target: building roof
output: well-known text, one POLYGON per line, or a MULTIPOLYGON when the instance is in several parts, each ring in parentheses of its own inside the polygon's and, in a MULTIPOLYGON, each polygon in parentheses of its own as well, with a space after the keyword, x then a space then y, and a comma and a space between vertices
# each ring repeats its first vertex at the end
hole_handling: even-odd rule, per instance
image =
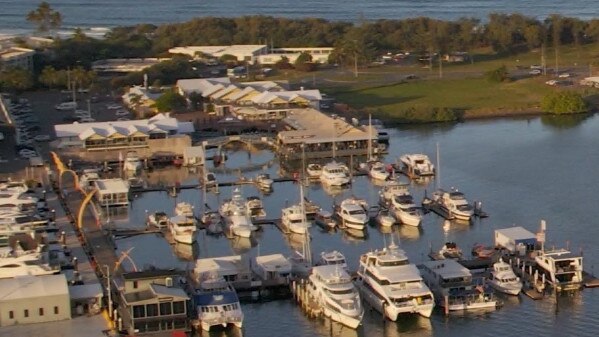
POLYGON ((32 298, 41 298, 49 296, 65 295, 69 295, 66 278, 64 274, 55 274, 57 275, 25 276, 12 278, 0 279, 0 303, 10 301, 32 298))
POLYGON ((227 46, 191 46, 177 47, 169 49, 169 53, 176 53, 187 54, 193 56, 198 52, 209 55, 215 57, 220 57, 227 54, 236 56, 241 55, 253 55, 268 47, 265 45, 231 45, 227 46))
POLYGON ((533 233, 522 227, 517 226, 519 227, 515 227, 500 229, 495 230, 496 234, 499 233, 514 240, 524 240, 535 239, 536 241, 536 235, 533 233))
POLYGON ((471 276, 471 274, 469 270, 454 260, 448 259, 443 260, 426 261, 422 264, 433 271, 444 279, 471 276))
POLYGON ((122 276, 124 280, 134 280, 153 279, 169 277, 175 276, 179 276, 183 273, 181 271, 170 269, 151 269, 149 270, 138 271, 125 273, 124 272, 122 276))
POLYGON ((265 255, 257 256, 255 259, 256 264, 262 267, 266 271, 275 271, 290 272, 292 267, 288 259, 281 254, 274 254, 270 255, 265 255))
POLYGON ((186 94, 189 94, 193 92, 196 92, 203 96, 213 93, 217 89, 222 89, 226 85, 232 84, 229 77, 222 77, 220 78, 211 78, 205 79, 201 78, 193 79, 181 79, 177 81, 176 86, 186 94))
POLYGON ((232 275, 236 275, 247 270, 242 264, 242 260, 240 255, 236 255, 234 256, 227 256, 214 258, 210 258, 198 259, 196 262, 195 271, 196 275, 200 275, 205 273, 212 274, 218 274, 219 276, 232 275))
POLYGON ((92 283, 90 284, 77 285, 69 286, 68 288, 71 299, 76 300, 93 298, 102 297, 103 295, 103 289, 99 283, 92 283))
POLYGON ((117 133, 124 136, 128 136, 137 132, 141 132, 146 134, 157 132, 167 133, 170 131, 176 131, 179 133, 189 133, 194 131, 193 123, 185 122, 179 122, 175 117, 170 117, 169 113, 164 114, 160 113, 149 119, 139 120, 117 121, 85 123, 60 124, 54 126, 55 131, 57 138, 72 137, 78 137, 81 139, 86 139, 90 136, 96 134, 102 137, 108 137, 117 133))
POLYGON ((335 141, 349 141, 368 140, 369 138, 376 139, 378 138, 376 129, 372 126, 370 131, 368 126, 362 127, 357 127, 347 123, 344 119, 332 117, 314 109, 308 108, 304 109, 292 109, 283 121, 294 130, 279 132, 278 137, 284 144, 303 143, 309 144, 318 143, 329 143, 335 141))
POLYGON ((6 49, 0 50, 0 59, 7 60, 14 58, 16 58, 26 56, 31 56, 36 53, 35 52, 34 50, 26 48, 15 47, 11 47, 6 49))
POLYGON ((128 193, 129 189, 128 183, 122 179, 118 178, 113 179, 102 179, 94 181, 94 183, 98 190, 100 194, 113 193, 128 193))

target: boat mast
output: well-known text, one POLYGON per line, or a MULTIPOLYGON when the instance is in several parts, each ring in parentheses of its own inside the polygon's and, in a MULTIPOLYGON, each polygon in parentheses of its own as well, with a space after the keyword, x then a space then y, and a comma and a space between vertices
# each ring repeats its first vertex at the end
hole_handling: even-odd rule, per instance
MULTIPOLYGON (((302 252, 305 260, 311 267, 312 261, 310 241, 310 237, 307 225, 308 221, 307 220, 305 209, 304 194, 303 185, 303 181, 299 184, 300 188, 300 204, 302 219, 303 222, 306 226, 304 241, 303 248, 304 251, 302 252)), ((303 180, 303 175, 301 179, 303 180)))
POLYGON ((369 128, 368 151, 368 157, 367 162, 370 162, 372 159, 372 129, 371 118, 371 114, 369 114, 369 128))
POLYGON ((437 141, 436 146, 436 152, 437 170, 436 179, 437 185, 437 189, 439 189, 441 184, 441 177, 440 172, 441 174, 440 167, 440 159, 439 144, 437 141))

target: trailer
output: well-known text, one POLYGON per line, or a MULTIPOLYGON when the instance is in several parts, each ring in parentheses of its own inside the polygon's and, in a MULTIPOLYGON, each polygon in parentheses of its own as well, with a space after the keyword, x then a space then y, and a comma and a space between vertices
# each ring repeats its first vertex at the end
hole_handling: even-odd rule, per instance
POLYGON ((533 250, 537 242, 537 239, 535 234, 522 227, 512 227, 508 228, 495 230, 495 246, 505 249, 512 253, 518 253, 522 255, 527 251, 533 250))

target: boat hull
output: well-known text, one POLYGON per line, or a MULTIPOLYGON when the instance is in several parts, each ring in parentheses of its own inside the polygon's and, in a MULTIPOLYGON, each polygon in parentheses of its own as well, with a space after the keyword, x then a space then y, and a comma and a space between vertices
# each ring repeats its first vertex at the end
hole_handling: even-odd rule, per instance
POLYGON ((490 280, 487 280, 487 284, 488 284, 497 291, 505 294, 517 296, 521 291, 522 289, 522 284, 516 285, 518 284, 510 285, 502 285, 497 283, 490 280))

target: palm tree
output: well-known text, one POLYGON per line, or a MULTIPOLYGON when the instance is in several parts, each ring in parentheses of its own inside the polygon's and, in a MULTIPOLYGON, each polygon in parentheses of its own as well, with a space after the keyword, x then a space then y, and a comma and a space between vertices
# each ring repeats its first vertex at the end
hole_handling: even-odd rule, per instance
POLYGON ((49 3, 44 1, 38 5, 37 9, 29 12, 26 17, 27 21, 37 25, 37 30, 42 33, 59 28, 62 23, 62 16, 59 12, 52 9, 49 3))

